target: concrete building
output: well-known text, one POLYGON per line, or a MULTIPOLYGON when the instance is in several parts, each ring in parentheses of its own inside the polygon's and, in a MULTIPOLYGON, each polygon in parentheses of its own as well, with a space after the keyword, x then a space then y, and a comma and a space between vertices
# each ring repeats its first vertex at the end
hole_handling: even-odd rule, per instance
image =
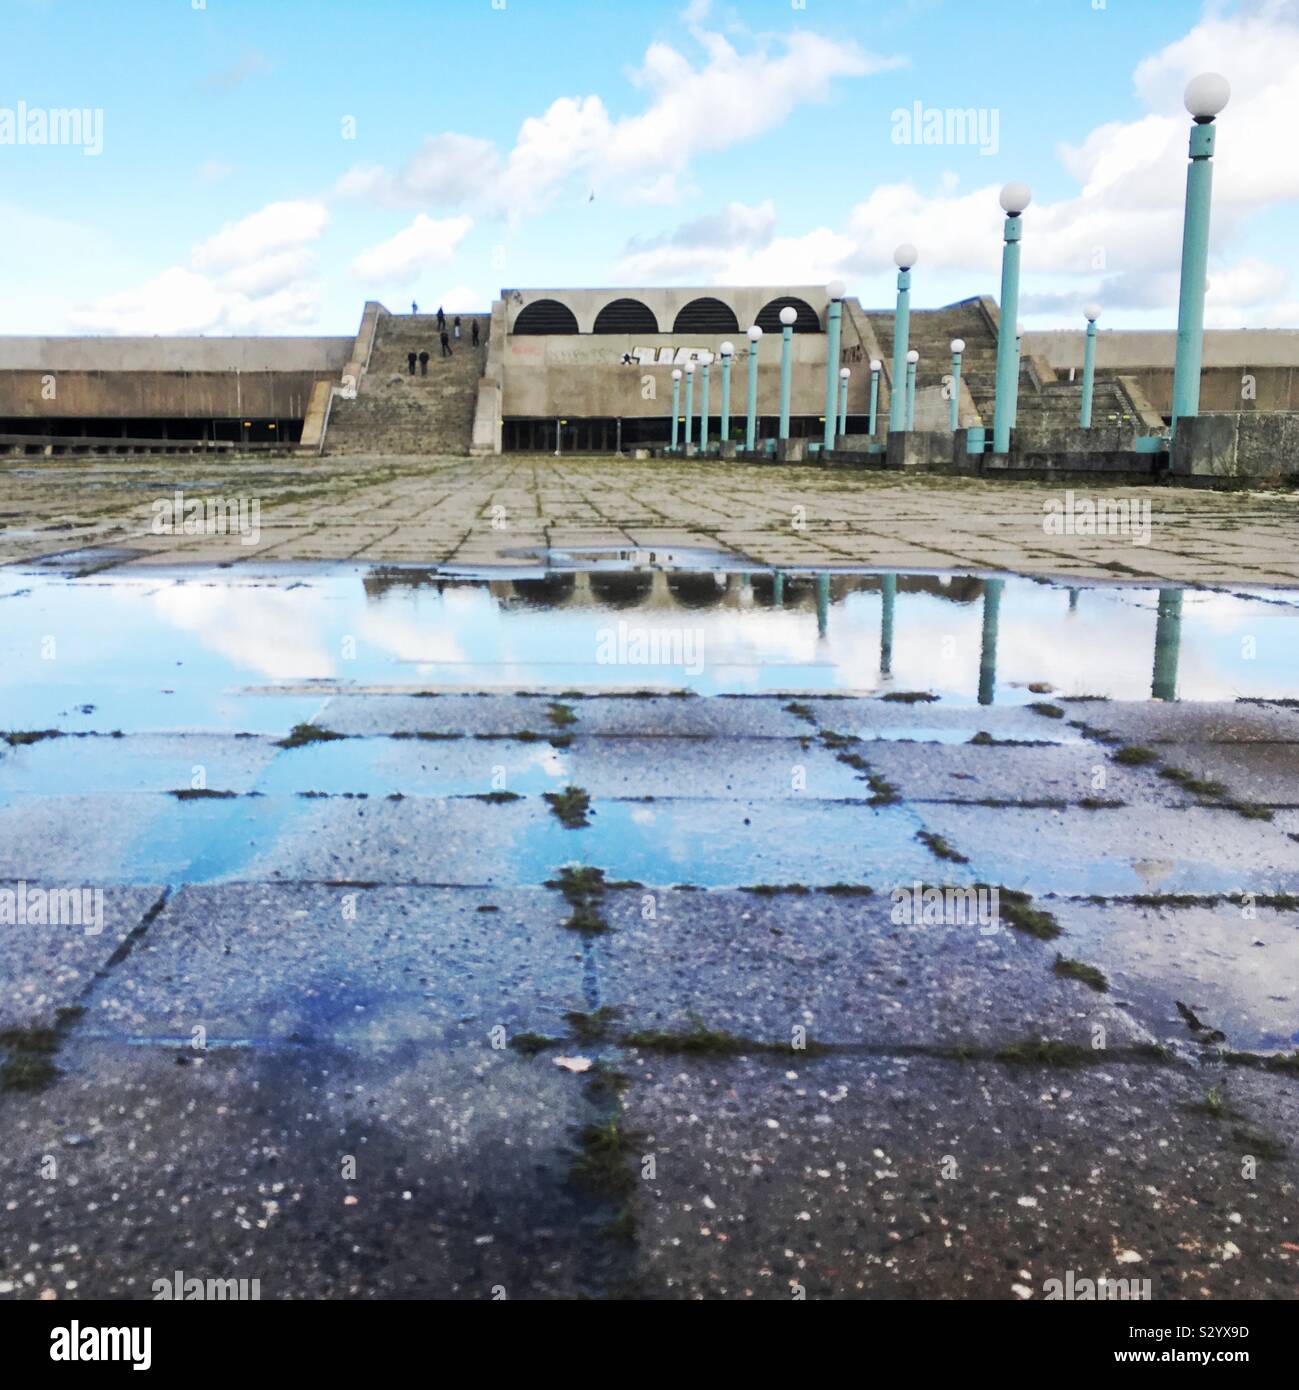
MULTIPOLYGON (((820 439, 824 431, 828 304, 825 286, 505 290, 487 313, 461 316, 459 338, 448 322, 450 357, 443 356, 433 315, 395 315, 371 301, 353 338, 0 338, 0 450, 72 453, 98 447, 296 447, 325 453, 603 452, 664 445, 671 435, 672 371, 688 362, 710 363, 710 439, 719 439, 722 404, 720 346, 734 344, 730 402, 731 438, 744 433, 751 324, 762 326, 758 375, 759 436, 775 436, 779 406, 782 307, 793 307, 791 437, 820 439), (426 351, 427 371, 410 367, 426 351)), ((989 297, 975 297, 943 308, 913 311, 910 343, 918 352, 916 432, 950 435, 950 340, 965 340, 957 419, 963 429, 991 424, 998 307, 989 297)), ((1201 408, 1207 413, 1299 412, 1299 331, 1208 332, 1201 408)), ((1094 425, 1119 440, 1159 431, 1170 416, 1175 333, 1100 331, 1094 425)), ((1078 423, 1084 334, 1079 330, 1024 335, 1016 446, 1044 450, 1078 423)), ((847 449, 866 446, 871 359, 882 361, 877 442, 882 439, 891 393, 893 310, 867 308, 845 299, 839 365, 849 368, 847 449)), ((703 390, 698 373, 694 400, 695 430, 703 390)))

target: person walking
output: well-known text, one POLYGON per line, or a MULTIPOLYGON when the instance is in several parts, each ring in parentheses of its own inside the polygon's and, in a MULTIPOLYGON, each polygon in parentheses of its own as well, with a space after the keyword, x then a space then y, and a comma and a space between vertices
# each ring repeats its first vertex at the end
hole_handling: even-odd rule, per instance
POLYGON ((416 364, 416 353, 412 350, 407 354, 409 374, 414 377, 416 364))
POLYGON ((436 313, 437 325, 439 332, 445 330, 446 326, 446 321, 443 309, 440 305, 436 313))
POLYGON ((428 363, 430 359, 430 355, 426 348, 419 352, 419 360, 421 376, 427 376, 428 372, 428 363))
POLYGON ((449 335, 444 327, 440 334, 441 352, 443 357, 448 357, 453 355, 449 343, 449 335))
POLYGON ((454 336, 457 341, 461 339, 461 318, 457 315, 454 319, 454 336))
POLYGON ((473 347, 478 348, 480 340, 480 333, 478 320, 476 318, 472 321, 471 330, 471 342, 473 347))

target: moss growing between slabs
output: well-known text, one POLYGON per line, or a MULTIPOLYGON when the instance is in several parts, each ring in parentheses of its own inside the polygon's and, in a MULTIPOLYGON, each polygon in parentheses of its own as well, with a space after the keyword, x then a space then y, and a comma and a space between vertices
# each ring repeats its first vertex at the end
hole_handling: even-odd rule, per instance
POLYGON ((1058 705, 1047 702, 1035 702, 1028 705, 1029 709, 1044 717, 1054 719, 1064 719, 1065 711, 1058 705))
POLYGON ((1126 766, 1138 766, 1147 765, 1158 761, 1158 755, 1152 750, 1146 747, 1138 745, 1129 745, 1117 749, 1112 755, 1112 760, 1116 763, 1126 766))
POLYGON ((1055 973, 1063 977, 1077 980, 1098 992, 1107 992, 1109 988, 1107 979, 1099 969, 1088 964, 1057 954, 1054 966, 1055 973))
POLYGON ((574 1185, 596 1196, 607 1198, 627 1198, 635 1188, 635 1177, 627 1162, 636 1154, 636 1136, 622 1127, 620 1115, 603 1122, 585 1127, 579 1136, 579 1152, 570 1169, 570 1178, 574 1185))
POLYGON ((581 828, 589 825, 588 814, 590 807, 590 799, 585 790, 577 787, 570 786, 557 793, 550 792, 544 793, 544 797, 558 819, 568 828, 581 828))
POLYGON ((339 740, 347 737, 346 735, 308 723, 298 723, 285 739, 279 741, 277 746, 287 749, 291 749, 313 744, 339 740))
MULTIPOLYGON (((1054 917, 1043 909, 1036 908, 1030 895, 1021 891, 997 887, 999 916, 1015 929, 1042 940, 1050 940, 1062 935, 1062 930, 1054 917)), ((987 889, 991 886, 982 884, 976 886, 987 889)))
POLYGON ((52 729, 34 731, 15 731, 6 733, 1 736, 10 747, 18 747, 27 746, 48 739, 57 738, 62 736, 60 731, 52 729))
POLYGON ((968 858, 955 849, 942 835, 925 830, 917 831, 915 838, 925 845, 937 858, 951 862, 964 864, 969 862, 968 858))
POLYGON ((51 1060, 59 1045, 59 1034, 56 1029, 45 1027, 33 1027, 24 1029, 14 1028, 0 1031, 0 1045, 9 1054, 0 1070, 0 1090, 25 1091, 41 1090, 58 1077, 60 1071, 51 1060))

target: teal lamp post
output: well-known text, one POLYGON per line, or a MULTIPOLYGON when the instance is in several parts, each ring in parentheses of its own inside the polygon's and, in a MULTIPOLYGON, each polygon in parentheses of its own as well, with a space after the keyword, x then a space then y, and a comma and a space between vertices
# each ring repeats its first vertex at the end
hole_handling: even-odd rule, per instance
POLYGON ((877 432, 879 390, 882 362, 874 358, 870 363, 871 382, 870 389, 869 418, 869 435, 873 439, 877 432))
POLYGON ((700 414, 699 440, 700 452, 707 457, 709 447, 710 374, 710 364, 707 360, 702 365, 702 380, 700 414))
POLYGON ((748 331, 747 335, 750 345, 748 369, 747 402, 746 451, 753 452, 756 447, 757 421, 757 397, 759 348, 763 333, 763 329, 755 324, 748 331))
POLYGON ((908 432, 914 430, 915 420, 915 401, 917 368, 920 354, 917 350, 912 349, 907 353, 906 380, 906 428, 908 432))
POLYGON ((1178 419, 1197 415, 1199 408, 1213 167, 1216 128, 1213 121, 1230 101, 1230 83, 1218 73, 1204 73, 1191 80, 1185 90, 1184 102, 1195 123, 1191 132, 1182 254, 1178 329, 1172 403, 1172 427, 1175 432, 1178 419))
POLYGON ((1005 185, 1000 193, 1000 203, 1007 216, 1005 220, 999 327, 997 349, 993 444, 993 452, 1003 454, 1009 451, 1011 430, 1017 406, 1018 354, 1012 332, 1018 321, 1020 265, 1020 242, 1022 234, 1022 214, 1031 201, 1031 191, 1025 183, 1013 182, 1005 185))
POLYGON ((1013 431, 1017 424, 1017 409, 1022 359, 1022 340, 1024 333, 1024 328, 1022 322, 1017 322, 1015 331, 1014 372, 1011 390, 1010 409, 1010 427, 1013 431))
POLYGON ((685 363, 686 383, 686 400, 684 445, 688 454, 692 443, 692 427, 694 388, 694 381, 696 370, 696 363, 692 360, 685 363))
POLYGON ((1100 306, 1094 303, 1090 303, 1084 307, 1084 313, 1087 320, 1080 419, 1081 428, 1090 430, 1092 423, 1094 389, 1097 322, 1101 312, 1100 306))
POLYGON ((1159 592, 1152 685, 1152 698, 1170 702, 1177 699, 1177 678, 1180 650, 1182 611, 1182 590, 1162 588, 1159 592))
POLYGON ((735 351, 733 342, 727 341, 721 344, 720 349, 722 368, 722 395, 720 429, 720 441, 723 446, 728 442, 730 434, 730 404, 732 359, 735 351))
POLYGON ((959 403, 962 356, 965 346, 964 340, 955 337, 950 344, 952 356, 950 417, 950 428, 955 433, 959 427, 959 403))
POLYGON ((839 388, 838 374, 841 342, 842 300, 847 289, 842 281, 834 280, 827 288, 829 299, 827 314, 827 354, 825 422, 823 446, 827 451, 834 447, 836 430, 835 426, 839 388))
POLYGON ((850 368, 842 367, 839 373, 840 383, 838 425, 838 435, 843 436, 847 434, 847 412, 849 383, 851 376, 850 368))
POLYGON ((792 345, 793 327, 797 317, 797 312, 791 305, 780 310, 780 321, 782 325, 782 346, 781 350, 779 439, 783 441, 789 439, 790 421, 790 404, 792 380, 792 345))
POLYGON ((899 271, 897 279, 897 298, 895 314, 893 363, 892 370, 889 431, 902 431, 906 424, 906 395, 904 386, 909 346, 909 331, 911 270, 919 256, 914 245, 905 243, 895 248, 894 259, 899 271))
POLYGON ((681 385, 682 373, 681 369, 674 369, 672 373, 673 391, 671 429, 671 451, 675 453, 678 448, 681 385))

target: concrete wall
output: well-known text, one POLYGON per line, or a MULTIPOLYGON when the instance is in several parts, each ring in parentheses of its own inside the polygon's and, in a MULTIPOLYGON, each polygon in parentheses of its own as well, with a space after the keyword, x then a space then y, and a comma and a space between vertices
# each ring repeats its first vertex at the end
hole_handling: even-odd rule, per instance
POLYGON ((338 374, 347 361, 355 339, 349 337, 38 337, 0 336, 0 370, 145 372, 301 372, 338 374))
POLYGON ((209 372, 97 371, 0 371, 0 417, 66 419, 70 417, 109 418, 303 419, 306 415, 313 387, 319 379, 333 379, 335 375, 306 371, 209 372))
MULTIPOLYGON (((1206 332, 1201 383, 1201 411, 1208 412, 1271 411, 1299 410, 1299 330, 1213 330, 1206 332)), ((1132 377, 1160 415, 1170 415, 1176 343, 1175 331, 1100 331, 1097 336, 1097 369, 1103 373, 1120 373, 1132 377)), ((1071 368, 1081 375, 1085 335, 1082 330, 1025 334, 1025 350, 1047 361, 1061 377, 1067 377, 1071 368)))
MULTIPOLYGON (((716 355, 727 336, 737 345, 732 368, 731 411, 735 419, 746 413, 749 346, 747 338, 734 336, 608 335, 507 336, 499 350, 503 382, 502 412, 505 417, 668 417, 671 413, 673 363, 623 365, 623 357, 638 348, 694 349, 716 355)), ((827 338, 824 334, 797 333, 792 336, 793 372, 791 408, 794 415, 823 415, 825 404, 827 338)), ((759 412, 767 416, 779 413, 780 336, 767 334, 759 349, 759 412)), ((869 370, 855 370, 849 384, 849 413, 864 414, 869 404, 869 370)), ((721 368, 719 359, 710 368, 710 412, 718 416, 721 405, 721 368)), ((696 372, 694 408, 699 411, 702 375, 696 372)), ((681 409, 685 408, 685 384, 683 380, 681 409)))
POLYGON ((1250 412, 1190 418, 1179 422, 1175 436, 1170 469, 1174 475, 1220 478, 1243 478, 1254 479, 1292 477, 1299 475, 1299 415, 1260 415, 1250 412))

